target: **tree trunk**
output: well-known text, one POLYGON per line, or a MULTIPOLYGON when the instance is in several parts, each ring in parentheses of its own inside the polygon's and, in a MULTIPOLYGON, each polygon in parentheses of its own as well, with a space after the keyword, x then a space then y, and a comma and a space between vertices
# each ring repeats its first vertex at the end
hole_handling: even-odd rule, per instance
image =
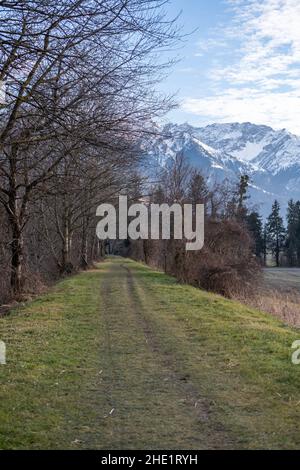
POLYGON ((275 252, 276 258, 276 266, 279 267, 280 265, 280 253, 279 242, 277 239, 276 244, 276 254, 275 252))
POLYGON ((11 278, 10 283, 13 294, 17 297, 21 294, 24 287, 23 266, 24 259, 23 246, 23 239, 22 232, 18 223, 15 221, 12 225, 12 235, 13 237, 11 245, 11 278))
POLYGON ((83 269, 87 269, 88 265, 88 242, 86 232, 84 231, 82 235, 81 252, 81 268, 83 269))
POLYGON ((68 217, 69 216, 65 215, 63 226, 63 235, 62 252, 61 273, 64 274, 66 273, 69 274, 73 271, 73 265, 70 260, 71 247, 72 243, 72 234, 69 227, 69 222, 68 217))
MULTIPOLYGON (((10 246, 11 252, 11 266, 10 284, 12 292, 15 297, 19 297, 23 290, 24 286, 24 250, 23 235, 24 221, 26 214, 27 203, 26 202, 27 195, 23 199, 22 203, 20 208, 20 200, 18 200, 18 196, 16 188, 16 180, 14 175, 11 180, 11 187, 10 187, 8 204, 6 208, 8 213, 8 219, 11 231, 12 238, 10 246)), ((14 165, 12 165, 12 169, 14 170, 14 165)))
POLYGON ((81 247, 80 264, 82 269, 87 269, 88 267, 88 236, 89 218, 87 217, 83 217, 82 225, 81 242, 81 247))

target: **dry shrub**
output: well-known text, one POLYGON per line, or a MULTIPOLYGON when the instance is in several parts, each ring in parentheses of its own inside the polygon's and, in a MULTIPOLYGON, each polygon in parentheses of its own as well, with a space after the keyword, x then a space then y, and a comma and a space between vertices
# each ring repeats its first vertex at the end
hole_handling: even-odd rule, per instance
POLYGON ((187 265, 188 281, 206 290, 218 293, 229 298, 245 295, 250 295, 254 292, 260 277, 261 270, 252 251, 252 242, 247 232, 244 227, 235 221, 226 221, 211 221, 206 224, 206 242, 203 250, 197 253, 196 256, 191 253, 187 254, 187 265))
POLYGON ((130 243, 130 255, 136 259, 163 270, 174 276, 181 282, 185 283, 235 299, 247 305, 268 313, 293 326, 300 326, 300 292, 294 289, 287 291, 278 289, 274 290, 265 285, 261 267, 253 254, 253 246, 250 236, 243 226, 236 221, 224 220, 215 221, 207 220, 205 227, 205 244, 203 250, 196 252, 185 252, 185 241, 174 240, 166 241, 138 241, 130 243))
POLYGON ((229 298, 248 296, 254 292, 259 281, 261 273, 261 269, 253 254, 251 238, 243 226, 236 221, 223 220, 219 221, 207 220, 205 227, 205 244, 203 249, 199 251, 186 252, 185 247, 186 241, 182 240, 134 242, 131 247, 131 256, 148 264, 157 267, 174 276, 180 281, 220 294, 229 298))

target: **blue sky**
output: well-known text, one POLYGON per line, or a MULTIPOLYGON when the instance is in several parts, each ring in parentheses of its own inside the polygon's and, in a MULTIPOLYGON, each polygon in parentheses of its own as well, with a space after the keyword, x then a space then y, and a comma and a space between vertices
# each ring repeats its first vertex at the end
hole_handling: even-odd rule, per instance
POLYGON ((178 92, 179 108, 168 115, 167 120, 178 122, 189 122, 195 125, 202 125, 214 122, 251 122, 270 125, 276 129, 285 128, 300 135, 300 0, 170 0, 169 15, 175 15, 182 9, 182 13, 179 23, 183 25, 183 32, 197 31, 190 35, 181 49, 176 52, 183 60, 174 66, 170 75, 161 85, 163 90, 169 93, 178 92))

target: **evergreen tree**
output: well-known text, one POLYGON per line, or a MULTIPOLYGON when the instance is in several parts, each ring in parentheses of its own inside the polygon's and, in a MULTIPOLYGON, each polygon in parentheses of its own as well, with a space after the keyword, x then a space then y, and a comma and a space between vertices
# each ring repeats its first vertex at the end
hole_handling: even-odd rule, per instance
POLYGON ((267 264, 267 253, 268 249, 267 242, 267 228, 266 224, 264 224, 263 233, 263 258, 264 266, 268 265, 267 264))
POLYGON ((280 264, 280 254, 284 246, 285 240, 285 236, 286 232, 284 227, 283 220, 280 214, 280 206, 279 201, 275 200, 272 206, 272 211, 267 220, 266 228, 267 232, 267 240, 268 248, 270 248, 275 257, 276 264, 277 268, 280 264))
POLYGON ((248 175, 242 175, 239 182, 237 189, 237 218, 243 221, 247 218, 247 211, 246 202, 249 197, 247 193, 248 193, 249 182, 250 180, 248 175))
POLYGON ((291 199, 288 204, 287 215, 287 231, 286 252, 289 263, 292 266, 298 266, 300 259, 299 257, 300 253, 300 201, 295 202, 291 199))
POLYGON ((268 243, 267 228, 267 224, 264 224, 263 231, 263 248, 262 255, 263 253, 264 266, 267 266, 268 247, 268 243))
POLYGON ((297 255, 296 253, 297 261, 297 266, 300 266, 300 201, 296 201, 298 202, 296 203, 298 207, 297 210, 299 212, 299 216, 297 226, 295 231, 296 241, 296 245, 297 255))
POLYGON ((242 175, 240 179, 240 180, 238 188, 238 208, 241 209, 244 207, 245 203, 245 202, 249 197, 247 194, 248 189, 249 185, 249 176, 247 175, 242 175))
POLYGON ((257 211, 253 211, 248 215, 246 220, 247 222, 247 226, 250 233, 255 244, 255 253, 258 258, 261 258, 264 254, 264 241, 263 226, 262 219, 258 212, 257 211))
POLYGON ((233 218, 237 218, 239 221, 244 222, 247 216, 247 208, 245 202, 249 197, 247 193, 249 184, 249 179, 248 175, 241 175, 239 182, 234 187, 231 192, 231 196, 226 205, 226 213, 227 217, 233 218))
POLYGON ((188 186, 187 191, 187 197, 189 202, 195 205, 198 204, 205 204, 207 201, 209 195, 209 191, 207 185, 206 180, 202 174, 197 170, 193 170, 188 186))

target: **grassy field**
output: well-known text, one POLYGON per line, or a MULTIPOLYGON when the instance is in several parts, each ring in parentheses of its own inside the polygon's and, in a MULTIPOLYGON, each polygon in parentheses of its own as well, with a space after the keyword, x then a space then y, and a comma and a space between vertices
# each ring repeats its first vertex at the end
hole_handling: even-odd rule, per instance
POLYGON ((47 294, 0 320, 0 339, 7 343, 7 365, 0 365, 0 449, 43 449, 143 449, 300 448, 299 420, 300 416, 300 367, 291 363, 291 343, 300 337, 300 332, 289 328, 267 315, 189 286, 180 285, 172 278, 135 262, 115 257, 104 262, 98 268, 63 281, 47 294))
POLYGON ((251 298, 246 299, 246 303, 258 309, 269 313, 283 321, 291 326, 300 328, 300 268, 268 268, 264 270, 264 280, 261 284, 255 295, 251 296, 251 298))
POLYGON ((264 275, 266 286, 276 289, 278 288, 283 291, 287 292, 294 289, 300 292, 300 268, 265 268, 264 271, 264 275))

